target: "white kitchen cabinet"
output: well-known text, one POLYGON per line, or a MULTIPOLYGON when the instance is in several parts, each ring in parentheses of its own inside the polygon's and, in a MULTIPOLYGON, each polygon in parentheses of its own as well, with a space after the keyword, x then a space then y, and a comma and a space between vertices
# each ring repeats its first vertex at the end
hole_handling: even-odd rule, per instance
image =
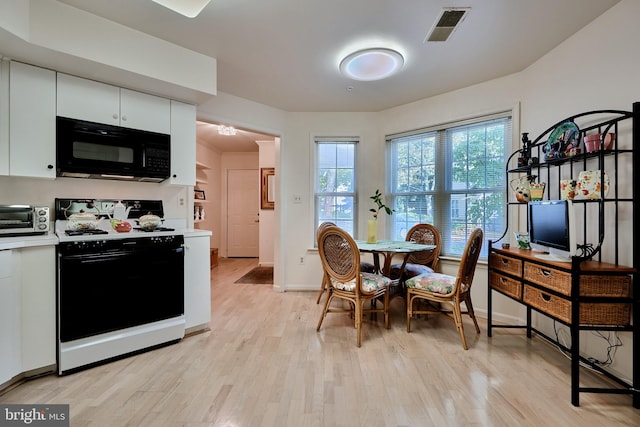
POLYGON ((118 126, 120 125, 120 88, 110 85, 65 74, 57 73, 57 115, 59 116, 118 126))
POLYGON ((0 60, 0 175, 9 175, 9 71, 10 63, 6 60, 0 60))
POLYGON ((56 129, 55 117, 56 113, 56 73, 53 71, 17 62, 10 62, 9 89, 9 175, 45 178, 55 179, 56 175, 56 145, 55 141, 56 129))
POLYGON ((51 367, 56 364, 56 258, 54 245, 40 245, 38 246, 25 246, 14 249, 0 250, 0 384, 5 383, 20 374, 51 367))
POLYGON ((134 91, 103 83, 61 73, 57 73, 57 115, 70 118, 167 134, 170 134, 170 100, 165 98, 134 91))
POLYGON ((20 310, 21 304, 19 282, 16 276, 16 258, 13 250, 0 250, 0 384, 3 384, 21 372, 20 310))
POLYGON ((211 316, 210 264, 210 235, 191 236, 185 235, 185 256, 184 260, 185 296, 184 307, 186 324, 185 325, 186 333, 188 333, 207 328, 209 324, 211 316))
POLYGON ((21 371, 25 372, 54 365, 56 361, 56 264, 55 245, 27 247, 20 249, 21 267, 21 324, 22 328, 21 341, 22 354, 21 363, 21 371))
POLYGON ((171 107, 169 99, 163 98, 126 89, 120 89, 120 98, 121 126, 166 134, 170 134, 171 130, 170 124, 171 118, 171 107))
POLYGON ((181 185, 194 186, 196 181, 196 106, 172 100, 171 103, 171 170, 170 183, 176 185, 181 185))

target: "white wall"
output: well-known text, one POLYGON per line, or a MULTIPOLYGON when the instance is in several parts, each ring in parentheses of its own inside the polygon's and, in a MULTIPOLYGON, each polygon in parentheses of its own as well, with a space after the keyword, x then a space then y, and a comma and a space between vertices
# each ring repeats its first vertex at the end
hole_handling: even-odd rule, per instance
MULTIPOLYGON (((274 231, 275 227, 275 209, 260 209, 259 216, 259 264, 262 266, 273 266, 275 253, 274 248, 275 235, 274 231)), ((257 141, 259 148, 259 168, 275 168, 275 155, 276 141, 257 141)))
POLYGON ((197 177, 206 179, 207 184, 198 185, 198 187, 205 190, 205 195, 208 201, 204 206, 206 212, 205 221, 195 224, 195 228, 212 231, 210 239, 210 248, 220 248, 221 240, 220 235, 220 231, 222 227, 220 206, 221 190, 220 176, 221 164, 221 154, 202 141, 198 141, 196 147, 196 157, 198 161, 209 167, 209 169, 198 171, 197 177))
POLYGON ((66 178, 58 178, 54 180, 10 177, 0 176, 0 204, 9 204, 14 203, 47 206, 54 209, 54 198, 152 199, 164 200, 165 218, 172 219, 185 219, 193 213, 186 202, 188 198, 187 189, 192 187, 174 186, 164 183, 143 183, 105 180, 66 178))

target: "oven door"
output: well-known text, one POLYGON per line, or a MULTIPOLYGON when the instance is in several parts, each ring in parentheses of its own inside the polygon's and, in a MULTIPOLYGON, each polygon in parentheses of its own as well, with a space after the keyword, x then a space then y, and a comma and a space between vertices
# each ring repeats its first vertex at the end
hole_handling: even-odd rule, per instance
POLYGON ((88 250, 72 253, 65 246, 73 247, 73 243, 59 245, 59 292, 58 296, 59 342, 65 342, 184 315, 184 246, 154 244, 151 238, 106 241, 119 247, 103 249, 98 251, 88 250))

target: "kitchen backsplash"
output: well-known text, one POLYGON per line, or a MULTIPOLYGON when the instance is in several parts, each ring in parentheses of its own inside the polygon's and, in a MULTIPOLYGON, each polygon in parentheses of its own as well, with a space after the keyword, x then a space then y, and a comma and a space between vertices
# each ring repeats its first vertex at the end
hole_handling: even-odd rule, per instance
POLYGON ((190 187, 171 185, 167 182, 159 183, 147 183, 112 181, 91 179, 59 178, 54 180, 0 176, 0 204, 20 204, 43 205, 48 206, 53 209, 55 198, 91 198, 114 199, 157 199, 162 200, 164 204, 165 218, 180 219, 186 219, 193 216, 193 210, 187 206, 188 199, 187 195, 190 187))

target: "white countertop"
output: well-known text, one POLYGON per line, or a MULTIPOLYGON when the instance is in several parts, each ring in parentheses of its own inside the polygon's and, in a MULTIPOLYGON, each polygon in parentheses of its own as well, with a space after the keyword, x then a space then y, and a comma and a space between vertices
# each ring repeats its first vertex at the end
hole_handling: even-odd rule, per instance
POLYGON ((18 249, 25 247, 57 245, 59 241, 56 235, 52 232, 42 235, 30 235, 22 236, 4 237, 0 237, 0 250, 18 249))
MULTIPOLYGON (((39 246, 56 245, 65 240, 65 238, 60 239, 53 231, 49 233, 41 235, 30 235, 6 237, 0 236, 0 250, 20 249, 19 248, 39 246)), ((176 229, 175 231, 167 232, 157 232, 153 235, 170 235, 181 234, 187 237, 211 236, 213 231, 200 229, 186 228, 183 221, 165 221, 165 225, 176 229)), ((143 235, 148 236, 150 233, 143 232, 119 233, 115 232, 112 228, 106 226, 103 228, 109 232, 108 238, 139 237, 143 235)), ((110 223, 107 221, 105 225, 110 223)), ((91 237, 87 237, 89 240, 91 237)))

